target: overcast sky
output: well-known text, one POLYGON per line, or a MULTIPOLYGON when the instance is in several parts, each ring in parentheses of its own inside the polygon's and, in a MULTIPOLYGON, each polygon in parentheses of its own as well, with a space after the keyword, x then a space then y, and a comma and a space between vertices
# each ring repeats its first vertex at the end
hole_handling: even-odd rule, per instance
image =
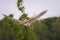
MULTIPOLYGON (((44 10, 48 10, 48 12, 46 14, 41 17, 42 18, 46 18, 51 17, 60 16, 60 0, 24 0, 24 4, 26 11, 25 12, 29 14, 30 17, 33 17, 37 15, 44 10)), ((18 19, 18 18, 21 14, 21 13, 18 9, 16 5, 17 5, 16 2, 17 4, 17 0, 0 0, 0 19, 1 19, 5 16, 1 15, 2 14, 10 15, 8 14, 13 13, 14 14, 14 18, 17 19, 18 19)))

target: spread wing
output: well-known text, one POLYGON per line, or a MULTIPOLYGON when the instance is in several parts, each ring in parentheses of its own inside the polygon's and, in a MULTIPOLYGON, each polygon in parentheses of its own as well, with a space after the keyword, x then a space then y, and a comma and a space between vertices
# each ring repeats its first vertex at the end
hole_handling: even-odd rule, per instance
POLYGON ((21 23, 26 26, 27 26, 32 22, 38 18, 44 15, 47 11, 47 10, 40 13, 36 16, 30 19, 23 22, 21 23))
POLYGON ((2 13, 3 16, 8 17, 7 15, 3 14, 2 13))
POLYGON ((36 16, 28 20, 27 22, 29 22, 29 23, 35 20, 44 15, 47 11, 47 10, 40 13, 36 16))

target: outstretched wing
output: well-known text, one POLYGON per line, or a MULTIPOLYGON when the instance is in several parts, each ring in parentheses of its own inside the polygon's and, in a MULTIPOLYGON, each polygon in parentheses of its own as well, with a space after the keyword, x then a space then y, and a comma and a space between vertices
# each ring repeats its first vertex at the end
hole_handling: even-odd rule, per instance
POLYGON ((47 11, 47 10, 40 13, 36 16, 26 21, 25 23, 29 23, 33 21, 42 16, 47 12, 47 11))
POLYGON ((3 16, 8 17, 7 15, 3 14, 2 13, 3 16))
POLYGON ((24 21, 20 21, 20 23, 26 26, 27 26, 32 22, 38 18, 44 15, 47 11, 48 10, 44 11, 40 13, 36 16, 28 20, 24 21))

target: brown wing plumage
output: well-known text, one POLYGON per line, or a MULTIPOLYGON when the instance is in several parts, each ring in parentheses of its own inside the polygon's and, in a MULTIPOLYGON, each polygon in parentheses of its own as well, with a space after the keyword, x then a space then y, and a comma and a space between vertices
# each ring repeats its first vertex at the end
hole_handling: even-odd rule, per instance
POLYGON ((48 10, 44 11, 40 13, 36 16, 28 20, 30 22, 44 15, 47 11, 48 10))
POLYGON ((21 24, 22 24, 26 26, 27 26, 32 22, 38 18, 44 15, 47 11, 47 10, 40 13, 36 16, 30 19, 23 22, 22 20, 21 24))

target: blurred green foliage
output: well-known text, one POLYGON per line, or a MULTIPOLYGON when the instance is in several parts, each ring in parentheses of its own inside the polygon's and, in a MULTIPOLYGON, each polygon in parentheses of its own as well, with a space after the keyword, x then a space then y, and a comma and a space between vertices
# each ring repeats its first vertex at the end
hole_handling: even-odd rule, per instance
MULTIPOLYGON (((12 16, 7 16, 9 17, 5 17, 1 20, 0 21, 0 40, 60 40, 60 17, 57 17, 49 18, 41 20, 37 20, 34 22, 29 25, 31 26, 27 26, 27 27, 18 23, 17 21, 9 19, 10 18, 7 18, 12 16)), ((22 18, 24 18, 23 16, 22 18)), ((12 17, 12 18, 13 18, 14 17, 12 17)))
POLYGON ((17 4, 18 10, 20 10, 23 14, 25 11, 25 7, 23 5, 23 0, 17 0, 17 4))
POLYGON ((31 25, 27 27, 18 23, 17 21, 9 19, 10 18, 5 17, 1 20, 0 21, 0 40, 35 40, 35 36, 33 30, 34 30, 32 25, 31 25))
MULTIPOLYGON (((27 27, 18 23, 17 21, 13 19, 13 14, 10 14, 8 17, 4 17, 2 20, 0 20, 0 40, 60 40, 60 17, 52 17, 52 18, 48 18, 43 20, 37 20, 34 22, 30 24, 30 26, 27 26, 27 27), (12 20, 13 19, 13 20, 12 20)), ((29 19, 28 14, 27 14, 24 12, 25 11, 25 7, 23 6, 23 0, 19 0, 17 1, 17 7, 18 7, 18 9, 23 13, 19 19, 19 20, 25 20, 25 19, 29 19)))
POLYGON ((9 17, 13 17, 15 15, 11 14, 10 13, 9 17))
POLYGON ((31 19, 27 16, 29 15, 25 13, 21 15, 19 19, 19 20, 23 20, 22 21, 26 19, 29 20, 27 19, 31 19))
POLYGON ((33 23, 32 23, 34 26, 34 32, 36 33, 38 40, 60 40, 60 17, 51 17, 53 18, 49 18, 42 20, 37 21, 39 20, 37 20, 33 23))

